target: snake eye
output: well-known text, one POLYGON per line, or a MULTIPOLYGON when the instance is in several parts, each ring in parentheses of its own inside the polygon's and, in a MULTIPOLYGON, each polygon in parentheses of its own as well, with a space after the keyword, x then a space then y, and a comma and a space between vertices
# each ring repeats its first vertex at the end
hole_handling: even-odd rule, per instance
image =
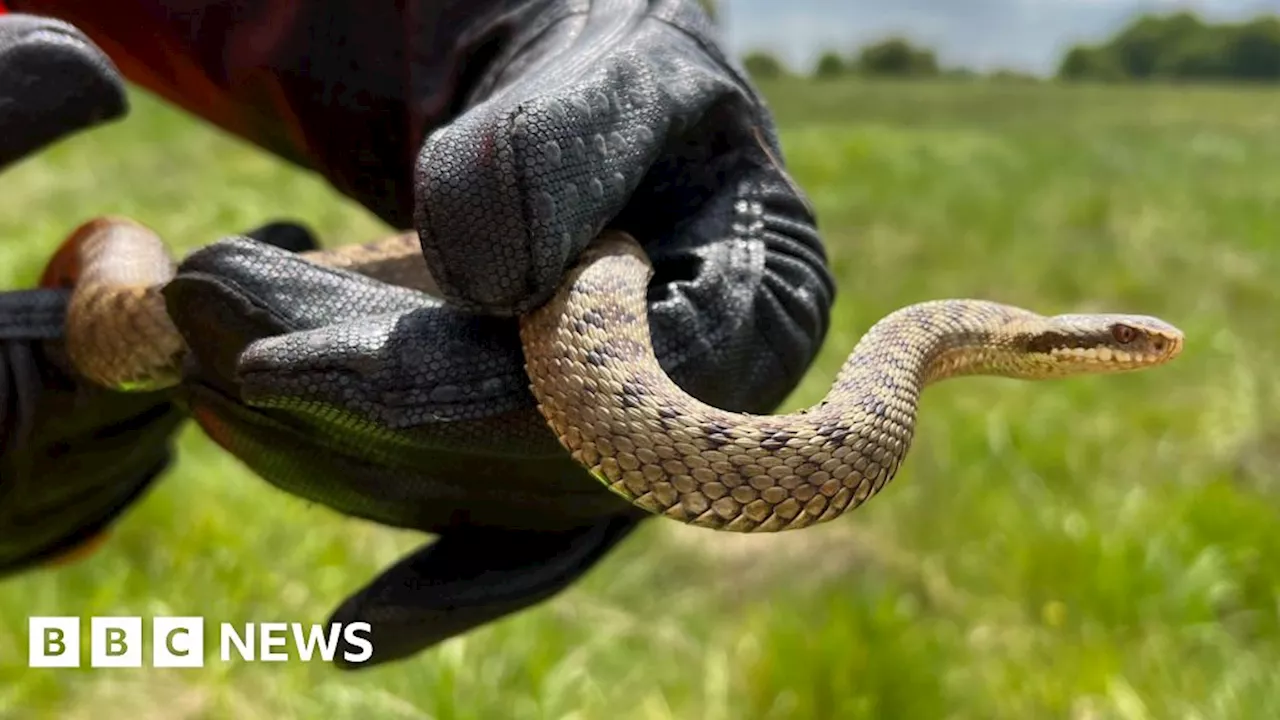
POLYGON ((1137 335, 1137 331, 1131 326, 1120 324, 1112 326, 1112 334, 1116 341, 1121 344, 1127 344, 1133 341, 1137 335))

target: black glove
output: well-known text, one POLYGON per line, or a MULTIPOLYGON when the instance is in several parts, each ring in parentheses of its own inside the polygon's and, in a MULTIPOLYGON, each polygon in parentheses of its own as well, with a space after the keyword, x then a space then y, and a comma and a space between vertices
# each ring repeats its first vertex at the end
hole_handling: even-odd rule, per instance
POLYGON ((21 14, 0 15, 0 169, 62 138, 124 115, 128 107, 123 83, 111 62, 91 41, 75 28, 63 22, 21 14))
MULTIPOLYGON (((61 557, 98 534, 142 493, 168 462, 168 437, 180 418, 169 402, 155 395, 117 396, 82 386, 63 371, 44 343, 59 338, 67 299, 63 290, 48 288, 0 294, 0 578, 61 557)), ((122 82, 107 58, 78 31, 64 23, 23 15, 0 15, 0 167, 7 166, 62 138, 125 114, 127 105, 122 82)))
POLYGON ((401 657, 546 598, 584 573, 645 515, 609 492, 567 456, 539 416, 528 388, 514 315, 546 298, 581 248, 608 223, 643 241, 657 269, 648 304, 660 363, 684 389, 706 402, 731 410, 769 413, 796 386, 825 336, 834 289, 811 211, 783 169, 771 118, 740 70, 720 53, 705 17, 693 0, 525 3, 494 27, 475 27, 468 37, 502 36, 464 115, 429 137, 419 157, 418 230, 436 280, 460 310, 416 292, 316 266, 289 254, 233 237, 191 255, 166 293, 171 314, 194 350, 184 400, 207 433, 269 481, 292 493, 375 522, 439 533, 443 538, 387 571, 341 606, 333 620, 374 624, 374 664, 401 657))
MULTIPOLYGON (((114 393, 84 381, 71 371, 60 344, 69 290, 58 287, 0 293, 0 578, 12 576, 77 553, 100 535, 139 499, 171 462, 173 434, 185 416, 173 402, 170 393, 114 393)), ((304 229, 290 224, 270 224, 248 234, 251 238, 291 250, 312 249, 312 239, 304 229)), ((45 282, 52 284, 58 274, 46 272, 45 282)))
POLYGON ((86 386, 61 369, 61 363, 46 351, 44 338, 59 334, 66 300, 61 291, 35 291, 0 293, 0 578, 55 560, 103 532, 151 483, 170 461, 170 435, 182 418, 177 410, 160 394, 118 395, 86 386))
POLYGON ((230 238, 191 254, 166 290, 170 313, 192 349, 180 399, 210 437, 270 482, 291 493, 360 518, 440 534, 442 539, 413 554, 345 603, 334 617, 338 622, 370 621, 374 626, 375 663, 396 659, 541 601, 577 579, 647 516, 607 490, 568 457, 532 406, 514 319, 467 316, 428 296, 345 272, 323 268, 248 239, 230 238), (246 346, 260 338, 268 345, 253 346, 252 363, 242 360, 246 346))

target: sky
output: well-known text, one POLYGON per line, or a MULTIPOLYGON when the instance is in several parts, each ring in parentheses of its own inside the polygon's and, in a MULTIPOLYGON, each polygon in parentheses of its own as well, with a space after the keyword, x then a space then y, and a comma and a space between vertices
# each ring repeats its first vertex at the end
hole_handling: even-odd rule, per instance
POLYGON ((897 33, 934 48, 943 65, 961 65, 983 70, 1006 68, 1038 73, 1052 73, 1066 48, 1081 42, 1096 42, 1112 34, 1136 14, 1192 9, 1209 20, 1234 20, 1263 13, 1280 13, 1280 0, 719 0, 726 43, 739 55, 754 49, 768 49, 797 69, 809 69, 820 53, 830 48, 849 55, 861 45, 897 33))

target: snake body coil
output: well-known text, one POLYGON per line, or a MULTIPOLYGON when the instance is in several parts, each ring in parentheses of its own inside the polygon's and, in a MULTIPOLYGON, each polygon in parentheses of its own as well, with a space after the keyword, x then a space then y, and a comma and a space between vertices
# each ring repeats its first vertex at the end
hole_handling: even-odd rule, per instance
MULTIPOLYGON (((911 445, 921 390, 930 383, 954 376, 982 374, 1031 379, 1133 370, 1162 364, 1181 353, 1182 333, 1161 320, 1143 316, 1105 314, 1045 316, 1011 306, 979 300, 939 300, 904 307, 878 322, 857 344, 827 396, 814 407, 789 415, 755 416, 716 409, 686 394, 662 370, 651 347, 645 295, 652 269, 641 247, 626 234, 605 232, 586 251, 550 301, 519 319, 526 367, 540 412, 573 458, 613 490, 641 508, 693 525, 747 533, 800 528, 831 519, 873 497, 895 474, 911 445)), ((174 266, 157 235, 127 220, 103 219, 84 225, 59 251, 77 259, 75 290, 68 314, 66 344, 73 366, 92 381, 121 390, 158 387, 178 381, 184 344, 165 312, 159 289, 173 276, 174 266)), ((425 290, 435 287, 411 234, 371 244, 306 253, 309 260, 425 290)))

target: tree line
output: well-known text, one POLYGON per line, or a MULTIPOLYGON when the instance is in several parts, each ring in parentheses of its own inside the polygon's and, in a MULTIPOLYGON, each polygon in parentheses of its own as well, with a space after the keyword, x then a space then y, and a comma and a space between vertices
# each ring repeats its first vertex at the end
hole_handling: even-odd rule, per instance
MULTIPOLYGON (((905 38, 893 37, 863 48, 854 56, 846 57, 834 51, 826 51, 818 59, 811 72, 812 76, 819 79, 826 79, 854 73, 881 75, 918 76, 937 75, 939 68, 935 54, 932 50, 916 46, 905 38)), ((743 60, 745 68, 755 78, 769 79, 794 73, 777 56, 766 51, 756 51, 746 55, 743 60)))
MULTIPOLYGON (((917 44, 902 36, 892 36, 880 41, 867 45, 848 55, 829 50, 820 55, 808 74, 816 79, 824 80, 853 75, 916 78, 941 77, 969 78, 983 76, 1005 79, 1032 79, 1030 75, 1007 69, 983 73, 961 67, 944 67, 938 60, 934 50, 917 44)), ((744 68, 756 79, 770 79, 797 74, 775 55, 765 51, 754 51, 743 57, 744 68)))
MULTIPOLYGON (((894 36, 865 46, 848 56, 829 50, 820 55, 809 73, 815 79, 828 79, 851 75, 909 77, 974 76, 980 74, 963 68, 946 68, 941 65, 932 49, 920 46, 901 36, 894 36)), ((743 60, 745 68, 753 77, 767 79, 796 74, 774 54, 763 51, 747 53, 743 60)), ((1013 71, 1003 70, 996 73, 1007 76, 1017 75, 1013 71)))
POLYGON ((1280 19, 1273 15, 1263 15, 1243 22, 1214 24, 1206 22, 1193 12, 1181 12, 1167 15, 1148 15, 1137 18, 1105 42, 1097 45, 1077 45, 1066 53, 1058 69, 1059 77, 1070 80, 1238 80, 1269 81, 1280 80, 1280 19))
MULTIPOLYGON (((1137 81, 1166 79, 1280 81, 1280 16, 1264 15, 1236 23, 1210 23, 1187 11, 1169 14, 1140 15, 1102 43, 1076 45, 1063 54, 1056 75, 1063 80, 1137 81)), ((1007 70, 984 73, 961 67, 942 67, 934 51, 898 35, 864 46, 848 56, 830 50, 820 55, 806 74, 820 80, 852 75, 925 78, 934 77, 969 78, 983 76, 1001 79, 1034 80, 1033 75, 1007 70)), ((746 70, 757 79, 768 79, 798 74, 771 53, 759 51, 747 54, 743 59, 746 70)))

